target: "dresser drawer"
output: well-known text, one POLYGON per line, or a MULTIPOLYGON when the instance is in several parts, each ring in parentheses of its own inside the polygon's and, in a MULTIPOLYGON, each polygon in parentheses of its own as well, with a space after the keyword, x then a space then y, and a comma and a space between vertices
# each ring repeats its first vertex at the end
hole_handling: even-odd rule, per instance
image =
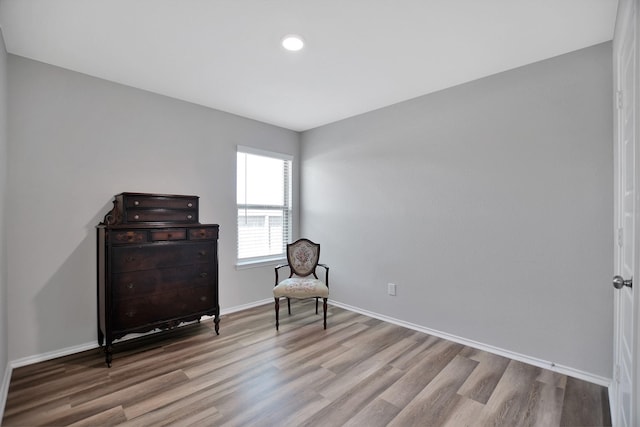
POLYGON ((218 227, 204 227, 200 228, 193 228, 189 229, 189 239, 192 240, 203 240, 201 239, 216 240, 218 237, 218 227))
POLYGON ((137 271, 114 274, 112 285, 112 296, 114 300, 158 292, 162 293, 174 290, 208 286, 215 278, 215 265, 207 263, 202 264, 142 271, 137 271))
POLYGON ((186 240, 186 229, 167 229, 165 230, 154 230, 150 231, 150 241, 161 241, 182 240, 186 240))
POLYGON ((128 193, 124 193, 122 196, 122 201, 126 209, 135 208, 145 208, 176 209, 189 209, 198 210, 198 196, 171 196, 128 193))
POLYGON ((160 209, 127 209, 125 213, 125 221, 129 223, 156 222, 174 222, 189 223, 198 222, 198 214, 197 210, 160 209))
POLYGON ((155 269, 190 265, 210 262, 215 251, 215 244, 211 242, 194 243, 180 242, 173 243, 169 242, 160 242, 137 246, 125 246, 113 247, 112 251, 113 255, 112 259, 111 268, 112 273, 155 269))
POLYGON ((110 232, 108 235, 114 244, 135 243, 143 243, 147 242, 147 232, 143 230, 130 230, 126 231, 118 231, 110 232))
POLYGON ((203 287, 183 288, 136 297, 117 300, 113 302, 113 321, 115 329, 124 330, 139 327, 143 325, 176 319, 182 317, 212 311, 217 305, 212 287, 205 286, 203 287))

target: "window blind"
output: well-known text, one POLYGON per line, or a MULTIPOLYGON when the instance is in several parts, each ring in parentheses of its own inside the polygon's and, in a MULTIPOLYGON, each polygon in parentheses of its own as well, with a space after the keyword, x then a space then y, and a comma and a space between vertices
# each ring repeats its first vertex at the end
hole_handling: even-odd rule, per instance
POLYGON ((286 249, 286 244, 290 242, 292 210, 291 206, 292 190, 291 176, 292 160, 291 156, 239 146, 237 154, 237 257, 239 265, 284 258, 286 249))

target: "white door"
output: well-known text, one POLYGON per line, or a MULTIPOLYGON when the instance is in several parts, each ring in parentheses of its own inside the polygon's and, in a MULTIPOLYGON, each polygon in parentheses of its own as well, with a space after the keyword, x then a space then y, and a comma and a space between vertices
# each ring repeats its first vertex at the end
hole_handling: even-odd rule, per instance
POLYGON ((615 322, 614 339, 614 378, 611 409, 614 425, 625 427, 638 426, 637 399, 637 348, 635 327, 638 304, 634 301, 640 281, 640 277, 636 273, 640 266, 636 259, 638 253, 640 229, 638 198, 638 172, 640 151, 637 146, 636 124, 637 120, 637 74, 636 27, 637 0, 619 2, 620 9, 616 26, 616 35, 614 39, 614 50, 616 85, 617 92, 615 157, 616 183, 615 208, 617 244, 615 252, 614 305, 615 322))

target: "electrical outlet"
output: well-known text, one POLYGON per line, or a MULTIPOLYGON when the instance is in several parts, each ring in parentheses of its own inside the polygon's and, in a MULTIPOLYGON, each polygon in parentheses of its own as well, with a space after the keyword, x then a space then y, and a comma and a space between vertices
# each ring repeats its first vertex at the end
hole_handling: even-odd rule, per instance
POLYGON ((397 295, 396 294, 396 284, 392 283, 388 283, 388 295, 393 296, 397 295))

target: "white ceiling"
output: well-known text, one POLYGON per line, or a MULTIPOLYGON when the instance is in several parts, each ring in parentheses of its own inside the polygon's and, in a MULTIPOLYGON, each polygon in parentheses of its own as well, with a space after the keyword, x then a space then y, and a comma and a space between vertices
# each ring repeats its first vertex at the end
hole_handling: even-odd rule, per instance
POLYGON ((0 0, 0 24, 10 53, 298 131, 305 130, 479 78, 606 41, 613 37, 617 0, 209 0, 0 0), (301 34, 307 43, 303 52, 286 52, 279 44, 282 37, 291 33, 301 34))

